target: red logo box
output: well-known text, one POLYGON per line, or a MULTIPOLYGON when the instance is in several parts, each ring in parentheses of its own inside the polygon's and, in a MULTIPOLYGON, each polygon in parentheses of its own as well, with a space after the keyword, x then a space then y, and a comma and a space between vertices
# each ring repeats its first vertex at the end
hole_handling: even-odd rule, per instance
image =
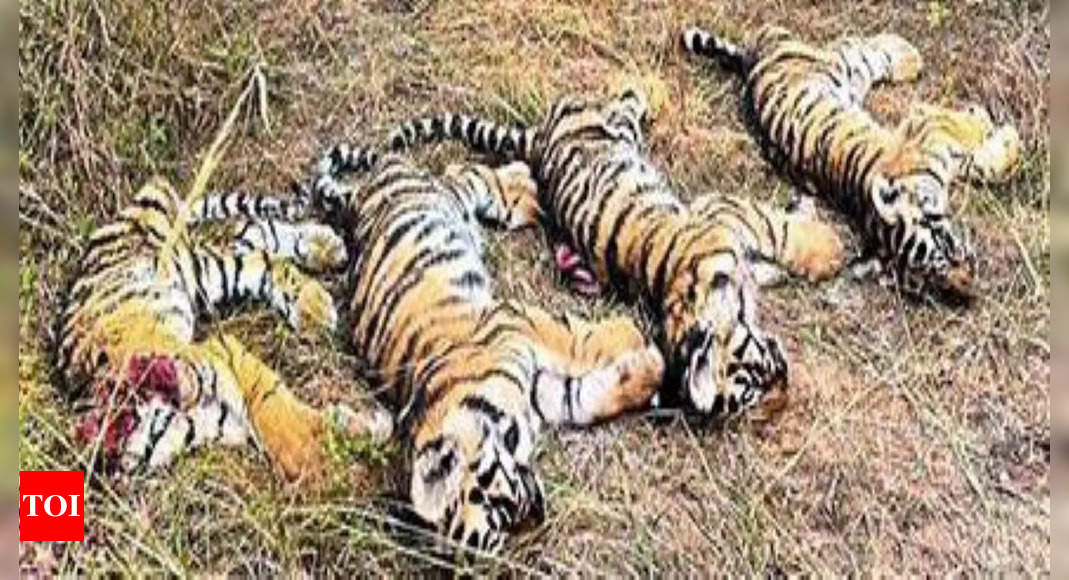
POLYGON ((20 541, 84 541, 84 473, 80 471, 20 471, 20 541))

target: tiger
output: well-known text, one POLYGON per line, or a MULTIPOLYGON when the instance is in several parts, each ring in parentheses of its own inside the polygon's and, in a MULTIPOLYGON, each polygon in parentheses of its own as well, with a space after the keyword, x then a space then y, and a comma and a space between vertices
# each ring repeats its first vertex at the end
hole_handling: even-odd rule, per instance
POLYGON ((811 196, 822 196, 851 217, 861 229, 865 245, 862 254, 912 296, 930 293, 968 301, 975 297, 974 252, 962 229, 953 224, 949 212, 949 185, 958 175, 988 183, 1005 179, 1019 162, 1021 144, 1016 128, 1009 124, 996 126, 985 108, 973 103, 959 110, 917 102, 896 128, 883 127, 864 107, 864 98, 873 86, 882 82, 900 83, 917 79, 924 65, 920 52, 900 35, 886 33, 863 38, 849 37, 821 49, 805 43, 783 27, 768 25, 758 29, 742 47, 700 28, 687 28, 682 35, 682 45, 687 53, 715 59, 745 78, 743 109, 757 136, 766 157, 811 196))
POLYGON ((757 322, 755 287, 764 281, 750 264, 762 263, 820 281, 841 266, 843 245, 835 231, 823 222, 736 197, 707 195, 690 207, 679 198, 663 172, 644 153, 643 123, 648 122, 648 98, 638 83, 627 82, 613 97, 587 101, 567 96, 553 102, 543 120, 530 127, 501 125, 475 116, 448 113, 402 122, 386 136, 387 148, 401 151, 422 142, 455 139, 475 151, 530 163, 539 187, 540 202, 551 228, 560 231, 556 265, 579 282, 594 282, 595 289, 611 289, 652 316, 655 339, 669 367, 655 404, 683 408, 703 424, 717 424, 746 413, 757 423, 771 421, 787 404, 788 365, 779 339, 764 332, 757 322))
POLYGON ((297 264, 314 271, 340 267, 348 260, 343 240, 327 227, 311 222, 296 225, 287 221, 303 214, 306 202, 237 193, 209 194, 187 205, 164 178, 148 179, 115 219, 95 229, 88 238, 55 322, 54 357, 60 387, 74 403, 76 440, 97 445, 93 455, 107 471, 155 470, 166 466, 185 451, 213 444, 262 448, 286 478, 316 483, 326 469, 323 438, 334 428, 382 440, 389 435, 389 418, 355 411, 340 403, 318 410, 299 400, 277 373, 230 334, 210 333, 198 340, 198 321, 219 309, 257 302, 269 304, 293 329, 303 333, 332 330, 338 322, 331 294, 316 280, 303 274, 297 264), (200 242, 179 224, 213 222, 237 222, 235 247, 219 251, 200 242))
POLYGON ((339 144, 331 148, 319 164, 312 190, 357 251, 348 272, 350 290, 349 335, 364 374, 393 410, 395 433, 410 472, 408 515, 433 531, 441 548, 458 555, 499 551, 508 537, 540 522, 546 513, 543 487, 532 466, 534 446, 544 426, 584 426, 606 421, 630 410, 645 408, 659 386, 664 370, 663 358, 630 317, 620 315, 594 322, 566 313, 554 314, 525 302, 494 298, 490 273, 483 259, 484 239, 476 221, 514 230, 537 223, 540 212, 528 166, 518 162, 495 168, 477 164, 455 164, 436 175, 395 154, 379 155, 374 148, 339 144), (358 187, 341 180, 346 173, 365 173, 358 187))

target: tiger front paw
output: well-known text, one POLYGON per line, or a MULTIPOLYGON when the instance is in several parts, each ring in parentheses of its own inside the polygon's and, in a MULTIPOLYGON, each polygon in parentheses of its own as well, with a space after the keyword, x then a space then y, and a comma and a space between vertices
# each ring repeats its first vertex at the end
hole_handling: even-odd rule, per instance
POLYGON ((794 274, 805 277, 811 282, 819 282, 833 277, 842 269, 845 259, 845 251, 841 238, 832 226, 822 221, 811 220, 803 223, 796 231, 797 238, 795 251, 790 266, 794 274))
POLYGON ((622 383, 631 387, 634 405, 648 405, 656 394, 661 384, 665 369, 665 364, 663 356, 659 349, 652 344, 642 349, 626 354, 617 361, 622 383))
POLYGON ((919 77, 924 65, 922 56, 917 48, 904 38, 897 34, 885 33, 874 37, 875 44, 878 48, 889 60, 891 68, 889 78, 890 82, 905 82, 914 80, 919 77))
POLYGON ((502 195, 505 206, 506 214, 502 220, 508 229, 519 229, 537 224, 542 214, 538 199, 537 185, 532 176, 528 164, 521 162, 514 162, 495 169, 497 181, 502 188, 502 195))
POLYGON ((297 298, 296 307, 290 317, 290 324, 298 333, 307 334, 322 331, 333 332, 337 323, 337 313, 331 296, 324 286, 317 281, 309 279, 301 285, 297 298))
POLYGON ((312 224, 305 227, 307 232, 303 240, 302 264, 309 269, 316 272, 323 272, 340 268, 348 262, 348 255, 344 240, 331 228, 322 224, 312 224))
POLYGON ((1021 140, 1017 131, 1012 125, 1003 125, 996 130, 973 155, 971 178, 989 182, 999 182, 1008 178, 1019 163, 1021 154, 1021 140))
POLYGON ((394 425, 393 418, 390 412, 383 408, 374 406, 357 411, 342 403, 338 403, 329 406, 324 412, 324 417, 328 424, 348 437, 367 437, 373 443, 385 443, 393 434, 394 425))

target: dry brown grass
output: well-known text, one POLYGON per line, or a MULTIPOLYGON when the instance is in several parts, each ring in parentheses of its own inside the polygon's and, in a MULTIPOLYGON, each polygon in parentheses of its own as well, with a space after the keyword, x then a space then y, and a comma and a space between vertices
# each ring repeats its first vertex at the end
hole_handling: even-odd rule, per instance
MULTIPOLYGON (((698 22, 734 34, 767 19, 787 24, 819 41, 850 33, 896 30, 919 44, 929 67, 918 84, 878 90, 872 105, 893 122, 912 98, 951 104, 977 99, 1018 124, 1028 146, 1021 177, 999 189, 956 187, 954 199, 981 252, 982 299, 967 311, 905 302, 891 290, 844 278, 816 288, 799 282, 766 294, 764 319, 784 338, 793 364, 794 404, 771 436, 761 439, 747 432, 697 433, 682 422, 633 418, 593 430, 550 434, 539 457, 551 504, 547 524, 512 543, 496 567, 552 574, 844 573, 856 570, 941 575, 955 571, 1050 574, 1049 126, 1047 104, 1050 33, 1045 3, 1035 1, 811 2, 726 0, 691 9, 661 1, 544 3, 501 0, 236 3, 99 2, 54 0, 22 4, 20 52, 20 461, 22 469, 79 467, 80 455, 68 442, 70 419, 52 388, 44 344, 57 296, 86 231, 116 209, 154 171, 188 185, 202 152, 257 61, 267 71, 269 134, 254 110, 243 122, 213 186, 280 190, 326 144, 341 135, 371 140, 392 122, 431 109, 470 108, 504 119, 532 119, 560 93, 602 92, 620 72, 656 76, 668 87, 667 104, 651 130, 651 151, 686 195, 709 189, 783 200, 789 188, 761 160, 738 115, 738 82, 713 67, 692 64, 676 50, 675 35, 685 23, 698 22)), ((390 574, 426 570, 419 557, 378 528, 384 512, 368 498, 389 488, 384 470, 359 463, 328 492, 312 497, 281 486, 261 457, 218 448, 185 459, 168 475, 93 487, 87 508, 87 543, 27 546, 24 563, 67 570, 124 571, 181 570, 268 573, 303 569, 390 574)), ((363 394, 342 340, 302 343, 266 314, 249 313, 224 325, 251 341, 314 401, 363 394)), ((568 294, 556 280, 540 234, 495 235, 490 253, 502 294, 591 313, 623 308, 608 301, 584 301, 568 294)))

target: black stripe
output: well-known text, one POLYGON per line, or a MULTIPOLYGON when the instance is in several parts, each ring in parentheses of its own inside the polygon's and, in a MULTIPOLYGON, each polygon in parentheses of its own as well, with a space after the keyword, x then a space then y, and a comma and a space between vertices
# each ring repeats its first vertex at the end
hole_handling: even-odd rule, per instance
POLYGON ((471 385, 480 384, 493 378, 503 379, 515 386, 518 391, 522 393, 525 389, 525 382, 518 377, 501 368, 491 368, 479 373, 469 373, 451 377, 445 381, 434 385, 434 389, 427 399, 426 407, 428 411, 432 411, 439 402, 458 385, 466 384, 471 385))
POLYGON ((492 422, 497 423, 501 421, 505 416, 505 412, 481 395, 476 394, 472 394, 463 398, 460 402, 461 406, 488 416, 492 422))
POLYGON ((625 158, 609 169, 600 180, 601 184, 596 193, 600 198, 594 216, 588 221, 587 237, 590 248, 593 252, 597 244, 601 223, 605 215, 605 210, 610 200, 616 198, 620 190, 616 183, 620 175, 632 168, 632 163, 629 158, 625 158))
POLYGON ((575 414, 572 402, 575 379, 571 375, 567 375, 563 383, 562 404, 562 410, 565 411, 564 416, 570 421, 574 421, 575 414))
POLYGON ((450 280, 450 283, 454 286, 466 289, 483 288, 486 286, 486 278, 481 272, 474 270, 468 270, 461 275, 450 280))
POLYGON ((664 255, 656 270, 652 286, 652 297, 655 302, 659 303, 663 302, 667 280, 668 268, 680 239, 681 239, 686 230, 682 227, 673 232, 668 246, 664 255))
POLYGON ((217 423, 217 432, 216 439, 221 440, 224 433, 224 426, 230 412, 228 403, 220 401, 220 414, 217 423))
MULTIPOLYGON (((445 478, 448 474, 452 472, 459 460, 454 451, 450 450, 448 453, 440 457, 436 465, 423 476, 424 482, 428 484, 433 484, 445 478)), ((420 451, 420 455, 428 451, 435 453, 441 450, 444 444, 444 438, 440 435, 426 444, 420 451)))
POLYGON ((168 210, 156 196, 143 196, 135 199, 133 204, 138 207, 146 210, 155 211, 161 214, 166 218, 170 218, 170 214, 168 210))
POLYGON ((529 393, 529 401, 531 407, 542 422, 545 422, 545 416, 538 402, 537 392, 538 388, 538 381, 543 371, 541 368, 536 368, 534 376, 532 377, 531 386, 529 393))
POLYGON ((365 338, 380 337, 387 322, 394 317, 397 305, 404 296, 421 281, 426 270, 445 262, 451 262, 464 255, 469 251, 465 248, 439 252, 435 252, 429 248, 424 248, 402 268, 403 276, 389 288, 383 300, 370 321, 365 338))
POLYGON ((157 431, 155 426, 160 413, 163 409, 157 408, 154 413, 150 426, 149 442, 146 448, 145 453, 142 458, 142 465, 147 466, 150 461, 155 449, 163 435, 165 434, 173 419, 177 412, 173 409, 167 409, 168 414, 162 428, 157 431))
POLYGON ((184 438, 183 447, 188 449, 192 444, 195 438, 195 434, 196 430, 194 421, 190 417, 184 416, 187 422, 188 428, 187 432, 184 438))

